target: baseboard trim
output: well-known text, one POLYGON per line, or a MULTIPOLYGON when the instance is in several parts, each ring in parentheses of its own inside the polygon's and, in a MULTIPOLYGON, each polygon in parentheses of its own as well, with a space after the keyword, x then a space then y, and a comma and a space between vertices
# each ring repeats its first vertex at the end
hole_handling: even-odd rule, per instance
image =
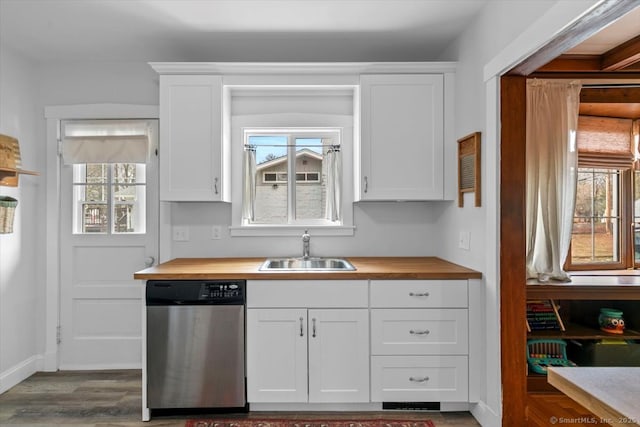
POLYGON ((0 395, 26 379, 38 371, 39 366, 42 366, 42 357, 38 355, 35 355, 15 365, 7 370, 0 373, 0 395))
POLYGON ((470 411, 474 418, 484 427, 502 427, 502 422, 501 415, 497 413, 483 401, 481 401, 476 404, 472 406, 470 411))
POLYGON ((134 369, 138 370, 142 369, 142 363, 126 363, 124 364, 96 364, 82 365, 72 364, 60 365, 58 369, 62 371, 77 371, 100 370, 125 370, 134 369))

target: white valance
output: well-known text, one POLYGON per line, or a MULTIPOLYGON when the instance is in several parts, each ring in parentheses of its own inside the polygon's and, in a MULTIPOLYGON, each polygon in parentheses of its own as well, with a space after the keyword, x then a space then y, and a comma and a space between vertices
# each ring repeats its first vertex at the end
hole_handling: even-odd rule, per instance
POLYGON ((64 136, 62 142, 62 156, 65 164, 89 163, 146 163, 149 157, 150 145, 146 121, 105 121, 77 121, 64 123, 64 136))
POLYGON ((149 145, 149 138, 145 135, 130 135, 126 136, 93 136, 67 137, 63 140, 62 153, 65 164, 88 163, 146 163, 148 159, 149 145))

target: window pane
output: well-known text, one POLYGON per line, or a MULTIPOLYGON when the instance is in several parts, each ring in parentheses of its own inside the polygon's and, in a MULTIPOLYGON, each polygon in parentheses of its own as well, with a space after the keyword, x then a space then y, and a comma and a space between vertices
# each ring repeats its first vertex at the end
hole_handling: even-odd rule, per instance
POLYGON ((145 181, 144 165, 138 164, 129 164, 119 163, 113 165, 113 179, 114 183, 144 183, 145 181))
POLYGON ((255 206, 255 216, 254 223, 263 224, 284 224, 288 223, 287 206, 288 193, 287 176, 288 165, 287 156, 287 149, 288 139, 286 135, 253 135, 248 138, 248 144, 256 147, 256 164, 257 176, 264 179, 257 179, 255 206))
POLYGON ((324 213, 325 201, 325 186, 320 182, 307 182, 306 179, 308 173, 320 174, 323 169, 324 161, 322 138, 296 138, 296 190, 296 219, 320 219, 325 217, 324 213))
POLYGON ((612 263, 620 261, 621 232, 620 201, 620 184, 621 174, 619 170, 579 168, 575 211, 572 234, 571 250, 572 264, 612 263))
POLYGON ((107 233, 108 225, 107 204, 85 203, 81 203, 82 215, 82 233, 107 233))
POLYGON ((73 190, 73 233, 144 233, 146 229, 146 207, 145 164, 75 164, 73 168, 74 181, 73 190))

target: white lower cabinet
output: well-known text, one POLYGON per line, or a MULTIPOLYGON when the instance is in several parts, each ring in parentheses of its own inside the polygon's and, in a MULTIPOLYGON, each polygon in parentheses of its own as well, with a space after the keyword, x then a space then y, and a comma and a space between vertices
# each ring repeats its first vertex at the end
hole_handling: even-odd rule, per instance
POLYGON ((469 364, 470 356, 468 280, 293 280, 277 281, 253 280, 247 282, 247 395, 249 403, 266 404, 319 403, 365 403, 377 405, 381 402, 469 402, 470 395, 469 364))
POLYGON ((371 381, 372 389, 372 401, 443 402, 466 402, 468 398, 468 356, 372 356, 372 363, 371 381))
POLYGON ((371 398, 373 402, 469 402, 469 321, 467 280, 398 280, 390 281, 372 280, 370 284, 371 306, 371 398))
POLYGON ((262 403, 316 402, 369 402, 369 326, 367 309, 286 309, 248 308, 247 313, 247 393, 249 402, 262 403))

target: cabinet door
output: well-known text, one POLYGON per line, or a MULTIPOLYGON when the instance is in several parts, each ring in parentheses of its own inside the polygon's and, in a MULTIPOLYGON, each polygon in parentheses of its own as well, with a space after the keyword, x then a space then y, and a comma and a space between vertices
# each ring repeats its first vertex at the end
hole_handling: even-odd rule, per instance
POLYGON ((309 402, 369 402, 369 354, 368 309, 325 309, 323 310, 309 310, 309 402))
POLYGON ((442 200, 444 195, 444 79, 442 74, 431 75, 361 75, 361 173, 359 185, 360 200, 442 200))
POLYGON ((222 131, 221 127, 222 81, 221 76, 185 75, 161 75, 160 80, 160 199, 164 201, 222 201, 222 131))
POLYGON ((307 309, 247 309, 247 401, 252 402, 268 402, 272 403, 299 402, 307 402, 307 309))

